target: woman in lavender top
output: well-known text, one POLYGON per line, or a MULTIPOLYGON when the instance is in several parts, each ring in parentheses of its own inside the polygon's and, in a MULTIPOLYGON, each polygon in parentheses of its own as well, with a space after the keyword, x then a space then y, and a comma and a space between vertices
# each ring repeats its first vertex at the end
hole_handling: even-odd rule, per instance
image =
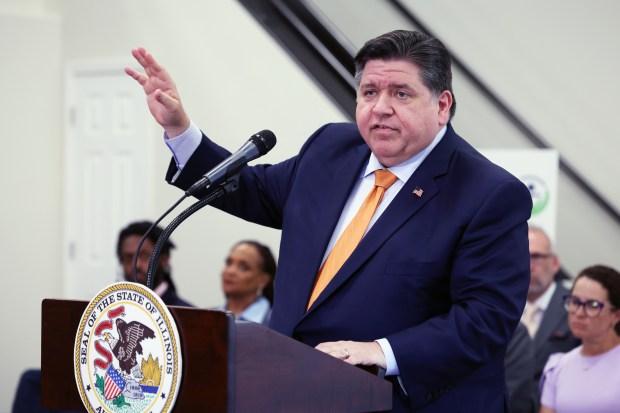
POLYGON ((569 325, 573 334, 582 340, 582 345, 567 353, 558 353, 551 356, 546 364, 541 381, 542 392, 540 413, 582 413, 586 412, 607 413, 620 413, 620 273, 612 268, 598 265, 583 269, 576 279, 570 294, 565 297, 564 303, 569 315, 569 325))

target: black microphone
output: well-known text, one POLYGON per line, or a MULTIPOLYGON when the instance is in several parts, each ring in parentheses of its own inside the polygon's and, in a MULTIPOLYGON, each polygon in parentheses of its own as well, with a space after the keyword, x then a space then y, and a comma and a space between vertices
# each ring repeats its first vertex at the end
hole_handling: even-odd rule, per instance
POLYGON ((231 177, 237 174, 249 162, 265 154, 275 146, 276 140, 274 133, 269 130, 263 130, 251 136, 247 142, 236 152, 231 155, 204 175, 186 191, 186 195, 192 195, 197 191, 204 188, 224 182, 231 177))

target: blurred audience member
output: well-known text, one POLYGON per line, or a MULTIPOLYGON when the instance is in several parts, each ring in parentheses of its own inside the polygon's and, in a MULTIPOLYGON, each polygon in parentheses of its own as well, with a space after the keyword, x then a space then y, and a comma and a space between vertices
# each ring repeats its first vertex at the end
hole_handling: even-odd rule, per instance
POLYGON ((564 297, 564 306, 569 318, 569 325, 573 334, 582 340, 582 345, 564 354, 555 354, 550 357, 545 367, 541 383, 542 393, 540 413, 581 413, 585 412, 608 413, 616 413, 620 411, 620 338, 620 273, 612 268, 598 265, 586 268, 577 277, 570 294, 564 297))
POLYGON ((216 309, 231 311, 237 319, 269 325, 273 296, 273 286, 276 270, 276 260, 268 247, 252 240, 246 240, 235 244, 228 254, 222 273, 222 289, 226 299, 226 303, 216 309))
POLYGON ((12 413, 75 413, 76 411, 45 408, 41 406, 41 369, 29 369, 24 372, 20 378, 12 407, 12 413))
MULTIPOLYGON (((176 246, 168 239, 162 247, 157 265, 153 277, 153 289, 161 298, 166 305, 185 306, 193 306, 178 296, 175 285, 172 279, 170 263, 171 250, 176 246)), ((132 222, 120 231, 117 243, 117 256, 123 270, 125 281, 134 281, 133 264, 134 255, 141 239, 153 223, 148 221, 132 222)), ((163 230, 160 226, 156 226, 150 231, 139 252, 136 267, 136 278, 139 283, 146 284, 147 274, 149 261, 155 245, 163 230)))

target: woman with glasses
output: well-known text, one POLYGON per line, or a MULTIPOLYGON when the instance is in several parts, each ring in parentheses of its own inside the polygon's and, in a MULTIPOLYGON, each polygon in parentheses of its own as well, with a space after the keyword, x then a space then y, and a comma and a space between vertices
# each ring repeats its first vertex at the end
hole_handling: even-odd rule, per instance
POLYGON ((564 306, 568 314, 570 328, 573 334, 582 340, 582 345, 566 353, 558 353, 551 356, 545 367, 541 381, 542 392, 540 413, 581 413, 586 412, 609 413, 620 412, 620 273, 612 268, 598 265, 583 269, 575 281, 570 295, 564 296, 564 306))

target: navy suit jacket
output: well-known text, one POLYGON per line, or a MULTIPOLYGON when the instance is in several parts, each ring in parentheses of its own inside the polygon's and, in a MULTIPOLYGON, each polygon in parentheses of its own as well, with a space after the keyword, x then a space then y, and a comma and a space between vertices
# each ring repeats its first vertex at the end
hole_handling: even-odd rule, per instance
MULTIPOLYGON (((308 312, 306 307, 323 255, 349 195, 371 153, 354 124, 326 124, 310 137, 297 156, 277 164, 248 167, 242 171, 239 190, 215 201, 214 206, 249 221, 282 230, 271 327, 311 346, 327 341, 345 340, 366 341, 387 337, 393 350, 408 398, 395 386, 393 411, 448 412, 500 412, 507 409, 503 362, 506 347, 521 316, 529 283, 529 259, 527 225, 532 206, 529 191, 520 181, 482 156, 449 127, 445 135, 407 182, 308 312)), ((200 146, 174 181, 174 185, 186 189, 230 153, 204 137, 200 146)), ((170 182, 178 171, 172 161, 166 178, 170 182)))

